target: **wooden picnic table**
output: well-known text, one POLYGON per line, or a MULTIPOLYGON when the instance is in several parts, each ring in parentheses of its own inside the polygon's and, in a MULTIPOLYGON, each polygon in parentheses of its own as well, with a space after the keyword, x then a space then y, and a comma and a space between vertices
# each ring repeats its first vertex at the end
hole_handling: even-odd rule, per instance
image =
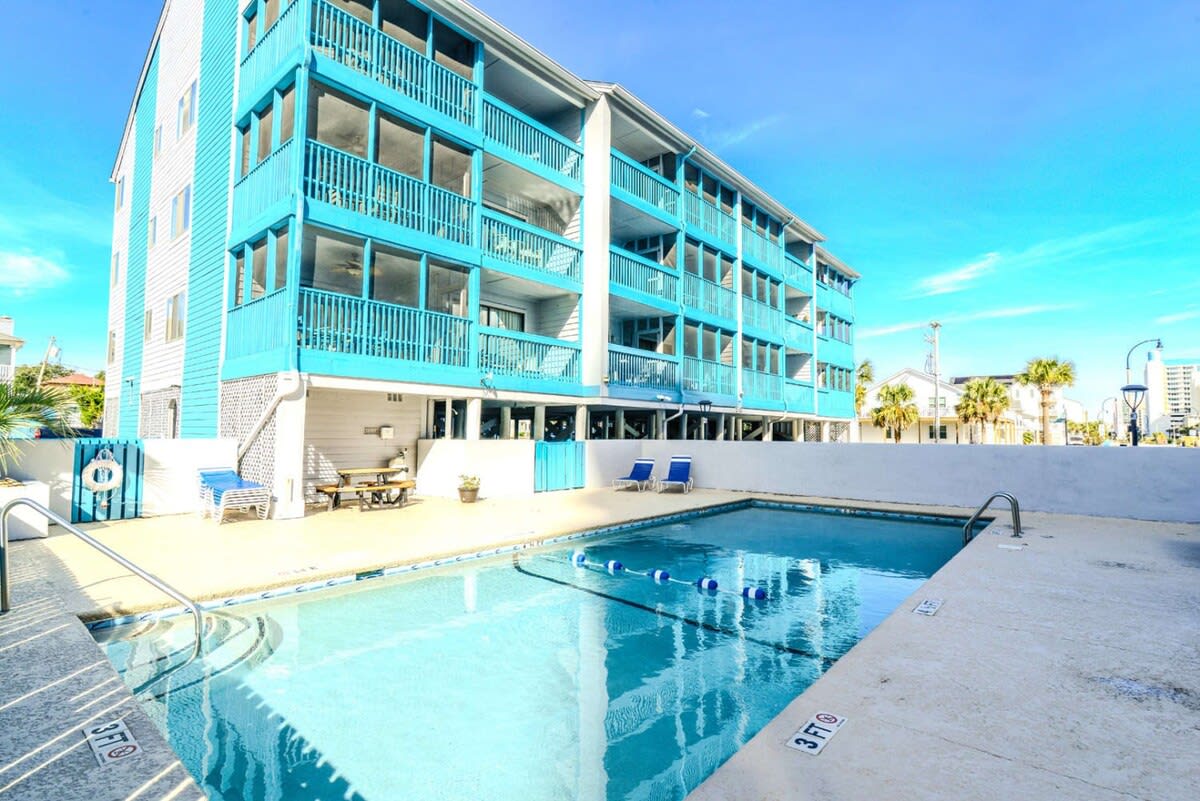
POLYGON ((389 477, 400 472, 397 468, 385 466, 379 467, 345 468, 336 470, 339 477, 337 485, 318 486, 316 489, 328 496, 328 507, 330 511, 340 506, 340 497, 343 492, 350 492, 357 495, 360 505, 360 510, 390 506, 394 507, 407 505, 408 491, 416 486, 413 480, 391 480, 389 477), (361 483, 354 483, 354 479, 359 477, 370 477, 374 480, 361 483))
POLYGON ((360 477, 374 476, 377 483, 385 483, 389 475, 395 474, 400 471, 396 468, 384 466, 385 467, 370 467, 348 468, 339 469, 336 471, 339 477, 339 486, 345 486, 349 484, 353 484, 353 479, 360 477))

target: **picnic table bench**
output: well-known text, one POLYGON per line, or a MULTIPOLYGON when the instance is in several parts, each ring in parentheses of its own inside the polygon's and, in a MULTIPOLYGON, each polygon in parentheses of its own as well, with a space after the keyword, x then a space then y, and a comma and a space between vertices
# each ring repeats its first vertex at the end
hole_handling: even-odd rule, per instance
POLYGON ((398 473, 397 468, 387 467, 375 468, 346 468, 338 470, 339 480, 337 484, 320 485, 315 487, 316 491, 326 495, 328 499, 328 509, 331 511, 339 506, 343 494, 353 495, 358 497, 360 511, 376 508, 402 507, 407 504, 409 490, 415 489, 415 481, 409 479, 393 480, 389 477, 398 473), (353 479, 361 476, 372 476, 374 480, 357 484, 353 483, 353 479))

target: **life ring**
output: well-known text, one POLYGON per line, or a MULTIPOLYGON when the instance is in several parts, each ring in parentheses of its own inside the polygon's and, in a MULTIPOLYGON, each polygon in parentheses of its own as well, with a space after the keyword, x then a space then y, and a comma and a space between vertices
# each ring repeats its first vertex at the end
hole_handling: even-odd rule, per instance
POLYGON ((116 462, 111 451, 104 449, 84 467, 81 473, 81 481, 84 487, 94 494, 99 493, 110 492, 121 487, 123 479, 123 470, 120 464, 116 462))

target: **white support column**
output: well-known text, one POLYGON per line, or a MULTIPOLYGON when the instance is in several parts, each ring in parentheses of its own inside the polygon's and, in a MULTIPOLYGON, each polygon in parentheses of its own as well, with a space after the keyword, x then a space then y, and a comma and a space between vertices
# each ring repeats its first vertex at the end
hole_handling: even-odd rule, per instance
POLYGON ((581 317, 582 345, 582 382, 584 386, 601 386, 607 373, 607 348, 609 323, 608 292, 609 254, 611 231, 611 111, 607 97, 602 95, 586 112, 583 130, 584 169, 583 230, 583 288, 581 317))
POLYGON ((589 439, 590 430, 588 424, 588 407, 585 405, 576 405, 575 430, 575 437, 576 441, 581 441, 589 439))
POLYGON ((465 436, 467 440, 479 440, 481 437, 481 426, 482 398, 467 399, 466 406, 466 413, 465 436))
POLYGON ((681 435, 680 439, 684 440, 688 439, 688 423, 689 415, 685 413, 680 417, 681 429, 681 435))
POLYGON ((828 421, 822 421, 820 424, 820 442, 829 442, 830 429, 830 425, 828 421))
POLYGON ((798 442, 803 441, 803 437, 804 419, 798 418, 793 420, 792 435, 792 442, 798 442))
POLYGON ((302 518, 305 512, 304 477, 305 423, 307 402, 306 391, 296 391, 280 402, 274 413, 275 428, 273 505, 272 516, 276 519, 302 518))
POLYGON ((615 439, 621 440, 625 439, 625 417, 623 409, 617 409, 614 414, 616 430, 616 434, 615 439))
POLYGON ((727 430, 726 419, 727 415, 724 413, 720 413, 717 422, 718 430, 717 428, 716 439, 719 441, 723 441, 727 439, 727 430))
POLYGON ((453 412, 452 399, 444 399, 444 422, 443 439, 451 439, 453 432, 453 412))
POLYGON ((665 410, 660 409, 656 409, 654 415, 655 438, 662 440, 666 440, 666 415, 665 410))
POLYGON ((534 408, 534 412, 532 438, 536 441, 544 440, 545 436, 545 413, 546 409, 545 405, 538 404, 534 408))
POLYGON ((500 412, 500 433, 501 439, 512 439, 512 411, 511 407, 506 405, 501 407, 500 412))
POLYGON ((771 422, 771 418, 764 416, 762 419, 763 430, 762 441, 773 441, 773 426, 771 422))

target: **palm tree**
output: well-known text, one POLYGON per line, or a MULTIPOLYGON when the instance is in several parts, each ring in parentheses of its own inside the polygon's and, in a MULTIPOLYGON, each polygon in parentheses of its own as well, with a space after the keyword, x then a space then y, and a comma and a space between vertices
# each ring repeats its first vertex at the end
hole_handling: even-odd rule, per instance
POLYGON ((917 422, 919 414, 916 404, 912 402, 914 395, 913 390, 905 383, 895 385, 883 385, 878 392, 879 406, 871 411, 871 419, 874 426, 882 428, 887 427, 892 429, 894 442, 900 443, 902 430, 917 422))
POLYGON ((67 419, 72 403, 67 395, 55 389, 18 388, 0 381, 0 477, 5 474, 10 460, 15 461, 21 456, 14 439, 38 428, 48 428, 59 434, 69 434, 67 419))
POLYGON ((1055 389, 1071 386, 1075 380, 1075 367, 1071 361, 1061 361, 1056 358, 1034 358, 1029 361, 1024 371, 1015 376, 1018 383, 1028 386, 1035 386, 1041 393, 1042 445, 1049 443, 1051 395, 1055 389))
POLYGON ((869 360, 863 360, 857 367, 856 375, 855 396, 855 407, 856 417, 861 417, 862 413, 862 409, 865 402, 867 387, 874 382, 873 363, 869 360))
MULTIPOLYGON (((1010 399, 1006 388, 991 378, 975 378, 964 384, 963 401, 956 407, 961 421, 968 424, 991 424, 993 431, 992 441, 995 440, 994 431, 996 423, 1010 406, 1010 399)), ((981 436, 980 442, 986 438, 981 436)))

